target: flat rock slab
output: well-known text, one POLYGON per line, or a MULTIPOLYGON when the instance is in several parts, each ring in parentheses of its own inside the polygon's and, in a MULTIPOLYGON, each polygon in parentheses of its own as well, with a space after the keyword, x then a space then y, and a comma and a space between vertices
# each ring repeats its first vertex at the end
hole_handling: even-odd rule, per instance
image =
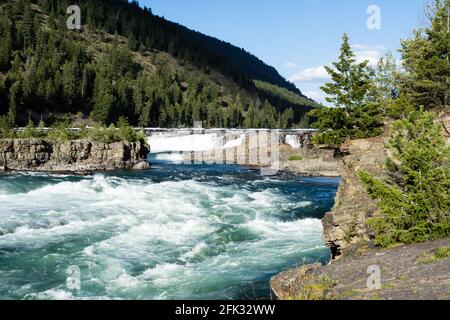
POLYGON ((437 248, 450 247, 450 238, 441 240, 411 245, 403 246, 385 250, 376 250, 367 246, 359 246, 348 256, 334 261, 325 267, 319 264, 304 266, 284 272, 272 278, 271 285, 276 296, 281 299, 299 299, 304 298, 305 289, 314 285, 320 285, 324 278, 333 283, 326 294, 326 299, 371 300, 450 300, 450 258, 445 258, 432 262, 421 259, 425 255, 432 255, 437 248), (381 288, 377 289, 368 287, 369 268, 380 270, 381 288))

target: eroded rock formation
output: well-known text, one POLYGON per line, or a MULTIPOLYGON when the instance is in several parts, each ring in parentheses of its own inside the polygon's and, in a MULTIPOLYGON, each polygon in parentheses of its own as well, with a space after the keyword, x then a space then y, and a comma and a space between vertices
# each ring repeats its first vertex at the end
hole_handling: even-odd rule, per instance
POLYGON ((0 171, 14 170, 25 171, 64 172, 87 173, 94 171, 108 171, 120 169, 143 169, 149 166, 146 160, 149 152, 149 148, 145 143, 139 142, 125 142, 103 143, 88 141, 79 141, 51 142, 39 139, 7 139, 5 140, 0 140, 0 171))
POLYGON ((327 213, 323 220, 324 232, 324 238, 327 244, 331 248, 333 256, 336 258, 348 247, 352 244, 370 240, 370 231, 367 227, 365 222, 367 218, 372 217, 374 213, 378 210, 376 204, 368 195, 365 188, 359 180, 357 176, 357 171, 362 170, 369 172, 375 176, 381 178, 386 175, 385 166, 386 158, 388 154, 385 145, 387 141, 387 134, 379 137, 366 139, 349 141, 342 146, 341 149, 343 156, 341 160, 341 177, 342 181, 335 199, 335 204, 331 212, 327 213))

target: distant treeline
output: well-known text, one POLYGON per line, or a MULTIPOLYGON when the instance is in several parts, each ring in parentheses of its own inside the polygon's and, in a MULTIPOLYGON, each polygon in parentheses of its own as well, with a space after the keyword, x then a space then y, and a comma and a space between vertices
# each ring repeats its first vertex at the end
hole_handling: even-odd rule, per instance
POLYGON ((118 0, 101 1, 97 0, 75 1, 82 9, 83 30, 79 33, 66 30, 66 9, 74 1, 52 0, 7 0, 0 3, 0 116, 6 116, 11 125, 25 125, 29 119, 48 121, 50 114, 76 113, 81 112, 99 122, 107 124, 114 123, 122 116, 126 117, 132 125, 141 126, 179 127, 192 126, 195 121, 203 121, 205 127, 276 127, 309 126, 308 110, 320 106, 303 96, 295 86, 288 82, 274 69, 243 50, 226 43, 190 30, 156 16, 147 8, 141 9, 137 3, 118 0))

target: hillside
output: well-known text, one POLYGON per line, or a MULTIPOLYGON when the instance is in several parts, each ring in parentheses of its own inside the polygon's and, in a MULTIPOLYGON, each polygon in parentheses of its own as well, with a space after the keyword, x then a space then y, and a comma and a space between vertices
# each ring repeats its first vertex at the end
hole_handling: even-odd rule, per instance
POLYGON ((122 0, 93 0, 77 1, 82 13, 82 30, 76 32, 66 29, 66 2, 61 0, 6 0, 0 7, 0 116, 6 117, 12 125, 25 125, 31 118, 36 123, 41 120, 50 124, 67 113, 107 124, 116 122, 120 116, 125 116, 135 126, 185 127, 201 120, 206 127, 276 127, 309 126, 307 112, 320 105, 304 97, 295 86, 284 79, 277 71, 246 51, 219 40, 191 30, 152 14, 151 9, 139 7, 137 2, 130 3, 122 0))

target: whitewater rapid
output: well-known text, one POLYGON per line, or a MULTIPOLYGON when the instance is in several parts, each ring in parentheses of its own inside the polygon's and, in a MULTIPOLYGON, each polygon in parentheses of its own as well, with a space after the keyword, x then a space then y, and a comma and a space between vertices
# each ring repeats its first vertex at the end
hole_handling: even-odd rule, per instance
POLYGON ((190 168, 170 170, 166 167, 146 172, 86 177, 56 176, 40 174, 16 174, 0 176, 0 298, 51 299, 223 299, 242 298, 256 287, 260 295, 267 294, 267 278, 305 258, 312 259, 326 259, 327 251, 323 245, 320 215, 329 208, 336 186, 334 182, 306 181, 298 188, 283 179, 258 177, 251 171, 243 170, 190 168), (75 291, 67 289, 67 270, 72 265, 81 269, 81 290, 75 291), (314 199, 320 193, 322 199, 314 199))
MULTIPOLYGON (((207 133, 185 132, 153 132, 148 138, 149 145, 151 146, 151 154, 158 154, 174 152, 188 152, 207 151, 232 148, 242 146, 245 142, 245 137, 258 131, 252 130, 231 130, 227 131, 223 131, 207 133)), ((285 143, 295 149, 302 148, 301 135, 311 130, 292 130, 296 133, 285 134, 284 143, 285 143)), ((263 129, 262 132, 270 132, 270 129, 263 129)))

